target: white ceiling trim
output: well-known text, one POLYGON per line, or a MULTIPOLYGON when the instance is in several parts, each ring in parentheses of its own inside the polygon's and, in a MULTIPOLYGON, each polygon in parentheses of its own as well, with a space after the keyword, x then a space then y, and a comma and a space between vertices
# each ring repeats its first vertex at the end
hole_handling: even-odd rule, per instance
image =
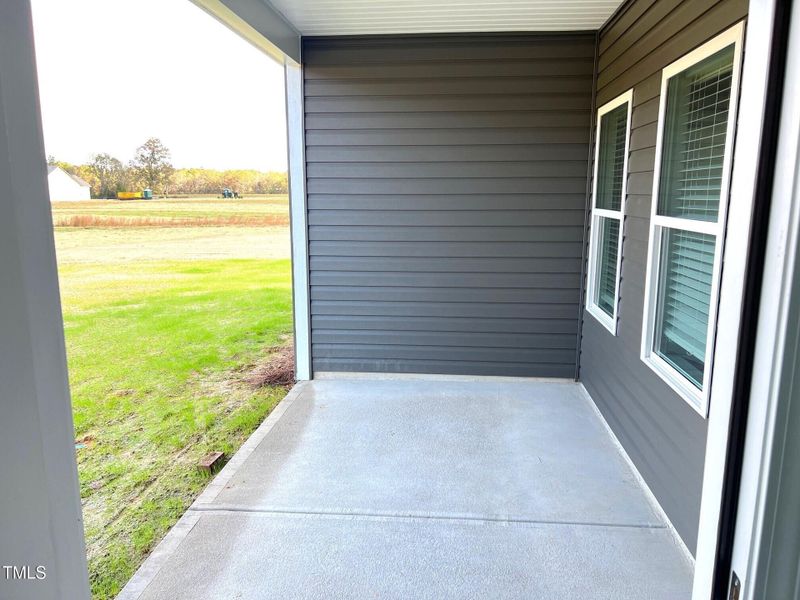
POLYGON ((549 31, 572 31, 598 29, 621 4, 621 0, 505 0, 494 2, 490 0, 271 0, 271 4, 287 18, 302 35, 354 35, 387 34, 549 31))

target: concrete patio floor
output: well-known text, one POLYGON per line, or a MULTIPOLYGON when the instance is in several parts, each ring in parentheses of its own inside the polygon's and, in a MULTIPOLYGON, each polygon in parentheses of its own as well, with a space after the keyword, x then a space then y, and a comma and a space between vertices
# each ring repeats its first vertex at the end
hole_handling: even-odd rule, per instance
POLYGON ((320 379, 297 385, 210 485, 122 591, 122 600, 169 600, 377 598, 417 599, 494 598, 677 600, 691 597, 692 565, 606 429, 579 383, 564 382, 421 379, 355 379, 320 379))

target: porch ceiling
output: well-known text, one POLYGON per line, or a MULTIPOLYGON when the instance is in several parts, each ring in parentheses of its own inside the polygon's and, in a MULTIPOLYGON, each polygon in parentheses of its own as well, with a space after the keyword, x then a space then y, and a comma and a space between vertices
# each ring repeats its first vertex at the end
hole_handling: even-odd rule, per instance
POLYGON ((534 31, 569 31, 598 29, 622 2, 618 0, 407 0, 400 2, 394 0, 271 0, 271 4, 303 35, 349 35, 534 31))

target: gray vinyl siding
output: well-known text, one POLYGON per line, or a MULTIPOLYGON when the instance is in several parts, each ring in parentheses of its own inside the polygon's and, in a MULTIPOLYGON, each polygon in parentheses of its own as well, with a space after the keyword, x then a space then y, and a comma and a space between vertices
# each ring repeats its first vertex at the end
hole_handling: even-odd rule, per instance
POLYGON ((664 1, 638 0, 628 4, 625 10, 600 33, 597 105, 601 106, 629 89, 634 88, 627 205, 625 217, 618 336, 614 337, 588 313, 584 314, 580 363, 580 378, 687 545, 693 553, 696 546, 707 429, 707 422, 640 360, 644 292, 661 76, 661 69, 745 17, 748 4, 743 0, 715 2, 708 0, 664 1))
POLYGON ((306 38, 303 47, 310 268, 312 363, 315 371, 409 372, 484 375, 573 377, 575 373, 595 43, 595 34, 341 38, 306 38))

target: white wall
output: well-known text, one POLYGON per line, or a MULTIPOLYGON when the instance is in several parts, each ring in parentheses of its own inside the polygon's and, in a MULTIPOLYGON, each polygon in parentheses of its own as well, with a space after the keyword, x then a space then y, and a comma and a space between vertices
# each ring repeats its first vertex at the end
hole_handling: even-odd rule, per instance
POLYGON ((91 199, 90 192, 90 187, 81 185, 60 168, 55 168, 48 176, 49 197, 51 201, 82 201, 91 199))
POLYGON ((0 569, 0 598, 18 600, 89 599, 89 593, 63 332, 38 95, 29 0, 1 0, 0 5, 0 216, 0 401, 0 565, 17 567, 19 574, 34 575, 32 580, 9 577, 5 569, 0 569))

